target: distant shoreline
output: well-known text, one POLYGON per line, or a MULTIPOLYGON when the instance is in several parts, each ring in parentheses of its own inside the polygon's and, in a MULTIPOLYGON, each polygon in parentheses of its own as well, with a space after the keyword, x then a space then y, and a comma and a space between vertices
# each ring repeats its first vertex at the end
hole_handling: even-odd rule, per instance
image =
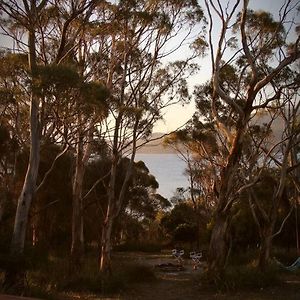
MULTIPOLYGON (((166 135, 165 133, 153 133, 149 142, 137 149, 137 153, 142 154, 142 153, 147 154, 176 154, 176 152, 172 147, 163 144, 163 140, 166 135)), ((142 144, 141 140, 140 142, 139 141, 140 145, 142 144)))

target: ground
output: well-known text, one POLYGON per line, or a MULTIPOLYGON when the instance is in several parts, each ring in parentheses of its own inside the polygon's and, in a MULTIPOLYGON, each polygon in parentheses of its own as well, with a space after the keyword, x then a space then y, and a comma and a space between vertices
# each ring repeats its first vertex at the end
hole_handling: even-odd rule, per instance
MULTIPOLYGON (((126 300, 151 300, 155 299, 170 300, 193 300, 197 299, 210 300, 236 300, 240 299, 245 300, 300 300, 300 278, 291 274, 288 277, 284 286, 276 287, 248 292, 247 291, 234 293, 221 293, 217 291, 208 290, 202 287, 197 279, 197 275, 202 271, 201 268, 195 271, 190 260, 185 260, 184 265, 186 270, 177 272, 162 272, 156 271, 157 280, 153 282, 137 284, 128 290, 124 295, 120 295, 119 299, 126 300)), ((147 264, 151 266, 170 261, 165 258, 157 257, 147 255, 149 256, 144 256, 138 257, 138 261, 143 264, 147 264)))
MULTIPOLYGON (((289 272, 286 276, 284 285, 265 289, 238 292, 234 293, 222 293, 204 288, 198 278, 202 271, 201 268, 197 270, 193 270, 192 262, 189 260, 185 260, 184 265, 185 269, 183 271, 163 272, 153 266, 163 263, 174 262, 169 255, 153 255, 137 253, 129 254, 118 254, 116 259, 119 261, 133 261, 138 264, 150 266, 154 271, 157 279, 146 282, 136 283, 125 288, 125 290, 118 295, 114 295, 109 297, 101 297, 94 295, 82 294, 70 295, 60 298, 68 300, 72 299, 91 300, 110 300, 114 299, 125 300, 191 300, 199 299, 206 300, 236 300, 240 299, 245 300, 296 300, 300 299, 300 277, 289 272)), ((35 300, 30 298, 23 298, 0 295, 0 300, 35 300)))
POLYGON ((37 300, 39 299, 27 298, 14 296, 6 295, 0 295, 0 300, 37 300))

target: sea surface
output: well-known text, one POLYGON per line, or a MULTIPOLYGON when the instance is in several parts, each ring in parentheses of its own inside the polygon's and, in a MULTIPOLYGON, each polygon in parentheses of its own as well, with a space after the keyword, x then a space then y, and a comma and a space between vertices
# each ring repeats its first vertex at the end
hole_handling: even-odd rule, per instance
POLYGON ((186 166, 185 162, 180 159, 176 154, 157 154, 142 153, 138 153, 136 156, 135 161, 143 160, 152 175, 154 175, 159 184, 159 189, 156 191, 164 197, 169 199, 173 196, 177 188, 181 187, 185 188, 189 186, 188 180, 186 175, 184 174, 186 166))

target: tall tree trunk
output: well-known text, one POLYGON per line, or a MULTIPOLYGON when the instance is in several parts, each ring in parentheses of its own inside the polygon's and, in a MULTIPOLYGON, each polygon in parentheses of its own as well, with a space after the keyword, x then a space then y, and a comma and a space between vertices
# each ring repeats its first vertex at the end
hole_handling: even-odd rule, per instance
POLYGON ((84 248, 83 243, 83 226, 82 203, 82 191, 83 183, 85 168, 83 144, 83 138, 81 133, 79 131, 78 138, 76 148, 76 160, 75 173, 73 178, 72 201, 72 232, 71 255, 71 261, 70 270, 71 272, 80 270, 82 263, 82 257, 84 248))
POLYGON ((230 214, 218 213, 215 218, 215 223, 212 232, 209 249, 209 271, 212 276, 216 279, 221 279, 224 272, 229 251, 230 245, 229 246, 230 214))
POLYGON ((264 271, 268 265, 270 258, 271 246, 272 248, 273 233, 274 229, 272 223, 268 223, 270 224, 265 224, 260 233, 261 237, 261 241, 259 257, 258 266, 261 271, 264 271))
POLYGON ((72 219, 72 233, 71 256, 71 270, 80 269, 82 261, 83 248, 82 239, 82 212, 81 195, 83 179, 83 170, 82 165, 79 160, 76 164, 76 171, 73 186, 73 196, 72 219))
MULTIPOLYGON (((35 95, 34 90, 31 91, 30 114, 30 151, 28 165, 26 174, 21 194, 18 201, 13 234, 11 248, 11 253, 15 255, 19 255, 23 253, 30 206, 35 193, 40 157, 40 131, 39 108, 40 99, 35 95)), ((33 79, 35 75, 36 64, 35 43, 35 34, 33 28, 29 33, 29 64, 33 79)))
MULTIPOLYGON (((125 177, 122 183, 121 189, 118 196, 116 194, 116 185, 117 167, 119 159, 119 154, 117 148, 118 133, 115 129, 114 143, 115 147, 114 148, 109 188, 108 198, 108 206, 106 214, 106 217, 102 231, 101 250, 100 271, 106 273, 111 272, 111 261, 110 257, 111 247, 111 237, 113 224, 120 212, 122 205, 128 186, 129 182, 132 172, 133 165, 136 152, 136 134, 139 121, 138 117, 134 125, 133 134, 133 139, 131 159, 127 168, 125 177)), ((120 124, 117 122, 117 129, 120 124)))
POLYGON ((242 152, 244 135, 249 114, 242 120, 240 120, 232 145, 226 164, 220 174, 220 183, 218 191, 216 191, 217 207, 216 213, 214 219, 215 223, 212 232, 209 249, 209 271, 211 275, 217 279, 222 277, 229 251, 229 235, 231 215, 231 209, 234 200, 233 189, 233 182, 236 175, 236 172, 242 152))
MULTIPOLYGON (((10 255, 15 262, 19 261, 23 255, 28 221, 31 204, 35 194, 36 188, 37 178, 40 160, 40 131, 39 108, 40 100, 32 88, 30 103, 30 152, 26 175, 21 193, 18 200, 13 232, 10 251, 10 255)), ((29 66, 33 78, 35 77, 36 63, 35 36, 33 27, 28 34, 29 56, 28 54, 29 66)), ((11 270, 7 270, 5 278, 5 285, 8 287, 17 284, 21 290, 24 286, 24 275, 16 269, 13 266, 11 270)))
POLYGON ((105 274, 110 274, 111 272, 111 239, 113 223, 114 219, 112 215, 112 211, 109 207, 107 213, 106 217, 103 228, 102 227, 101 246, 100 269, 100 273, 101 272, 105 274))
POLYGON ((108 204, 107 208, 106 215, 103 225, 101 237, 101 247, 100 262, 99 269, 100 267, 100 272, 105 273, 111 273, 111 260, 110 256, 111 242, 111 237, 113 224, 114 220, 115 210, 115 203, 116 191, 115 191, 117 171, 118 157, 117 153, 114 153, 111 169, 109 188, 108 195, 108 204))

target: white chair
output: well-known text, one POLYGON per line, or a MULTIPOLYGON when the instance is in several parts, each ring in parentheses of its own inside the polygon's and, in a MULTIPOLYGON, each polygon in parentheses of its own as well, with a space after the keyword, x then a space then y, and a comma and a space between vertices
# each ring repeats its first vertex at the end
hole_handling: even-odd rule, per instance
POLYGON ((182 265, 183 261, 184 250, 181 250, 173 249, 172 252, 173 257, 174 257, 180 265, 181 263, 182 265))
POLYGON ((198 269, 199 265, 200 265, 201 261, 200 261, 203 255, 202 256, 202 252, 190 252, 190 258, 192 259, 193 263, 193 268, 194 270, 198 269))

